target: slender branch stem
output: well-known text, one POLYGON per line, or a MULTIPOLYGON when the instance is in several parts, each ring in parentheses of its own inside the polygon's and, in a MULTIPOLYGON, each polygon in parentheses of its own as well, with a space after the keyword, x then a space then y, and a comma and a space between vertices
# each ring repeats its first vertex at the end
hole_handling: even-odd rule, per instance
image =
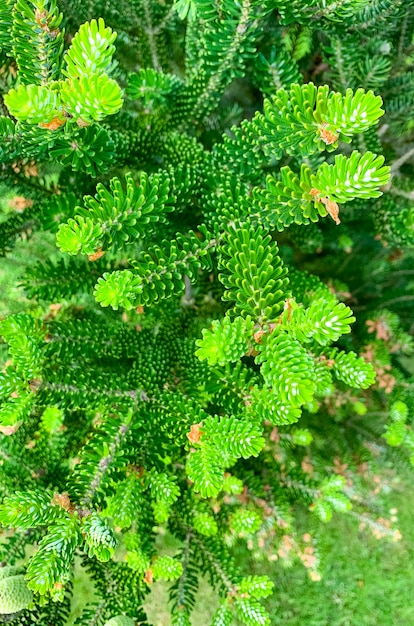
POLYGON ((90 626, 96 626, 101 623, 101 619, 105 609, 106 605, 106 604, 105 600, 103 600, 96 609, 95 615, 89 625, 90 626))
POLYGON ((389 125, 387 124, 382 124, 377 133, 379 138, 383 136, 388 130, 389 129, 389 125))
POLYGON ((143 6, 146 25, 145 31, 148 38, 148 42, 151 54, 153 68, 158 71, 162 70, 161 64, 159 60, 158 53, 156 45, 156 35, 157 33, 154 29, 152 23, 150 7, 148 0, 143 0, 143 6))
POLYGON ((87 507, 91 506, 95 494, 100 485, 105 474, 113 462, 117 452, 121 444, 129 430, 130 426, 123 423, 120 426, 109 448, 107 456, 103 457, 100 461, 87 491, 82 501, 82 504, 87 507))
MULTIPOLYGON (((392 271, 387 274, 390 276, 409 275, 414 275, 414 270, 395 270, 397 271, 392 271)), ((377 270, 380 271, 382 270, 377 270)))
POLYGON ((414 156, 414 146, 391 164, 391 173, 394 174, 398 171, 403 164, 413 156, 414 156))
POLYGON ((317 489, 313 489, 299 482, 294 480, 290 480, 289 478, 283 479, 283 476, 281 479, 281 483, 285 485, 289 488, 298 489, 304 492, 305 492, 314 498, 317 498, 320 494, 319 490, 317 489))
POLYGON ((414 299, 414 295, 407 295, 403 296, 400 296, 381 303, 381 306, 384 307, 400 302, 404 302, 413 301, 414 299))
POLYGON ((186 535, 185 542, 182 559, 183 572, 179 580, 177 591, 177 607, 186 607, 185 583, 190 556, 190 545, 193 535, 189 530, 186 535))
POLYGON ((159 34, 166 26, 169 21, 171 20, 175 13, 175 4, 173 4, 165 15, 161 22, 158 24, 153 28, 152 33, 155 35, 159 34))
POLYGON ((404 49, 405 39, 407 32, 407 26, 410 16, 411 18, 410 11, 408 9, 404 16, 402 21, 399 39, 398 45, 398 49, 396 57, 396 62, 397 68, 400 68, 404 61, 403 54, 404 56, 404 49))
POLYGON ((366 515, 364 515, 352 510, 348 511, 347 510, 347 514, 353 517, 359 521, 359 522, 368 526, 375 531, 378 531, 383 536, 394 537, 397 529, 388 528, 388 527, 373 519, 366 515))
POLYGON ((54 383, 42 382, 42 388, 54 391, 60 391, 68 393, 92 393, 96 395, 114 397, 129 397, 137 401, 138 399, 145 401, 148 397, 144 390, 125 390, 125 391, 117 389, 101 389, 87 388, 83 389, 79 388, 74 385, 58 383, 54 383))
POLYGON ((225 572, 222 567, 213 554, 197 536, 193 536, 193 541, 199 545, 202 549, 204 555, 214 568, 220 576, 223 582, 230 592, 234 591, 235 586, 225 572))
POLYGON ((229 47, 227 53, 224 57, 222 62, 215 72, 211 75, 207 84, 194 105, 192 114, 195 119, 199 118, 205 106, 205 103, 208 102, 209 96, 217 91, 224 75, 226 71, 233 67, 235 58, 240 52, 240 46, 245 39, 248 28, 248 24, 251 17, 251 0, 244 0, 241 9, 240 19, 235 31, 234 38, 229 47))
POLYGON ((397 188, 389 187, 391 188, 387 189, 392 195, 403 197, 409 200, 414 200, 414 190, 410 192, 406 192, 397 188))

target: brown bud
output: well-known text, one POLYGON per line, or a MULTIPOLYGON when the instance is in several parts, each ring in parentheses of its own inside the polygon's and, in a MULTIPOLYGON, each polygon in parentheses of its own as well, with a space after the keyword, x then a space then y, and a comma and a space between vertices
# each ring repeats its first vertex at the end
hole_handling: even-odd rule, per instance
POLYGON ((104 250, 103 252, 101 248, 98 248, 95 252, 89 255, 88 256, 89 261, 95 261, 104 256, 106 252, 104 250))
POLYGON ((75 508, 71 502, 68 494, 66 493, 58 494, 60 493, 54 493, 51 504, 52 503, 54 505, 59 506, 69 513, 73 513, 75 510, 75 508))
POLYGON ((190 430, 187 434, 187 437, 191 443, 199 443, 199 442, 201 438, 202 432, 200 428, 202 425, 202 423, 198 423, 191 426, 190 430))
POLYGON ((42 384, 42 380, 40 379, 33 379, 28 382, 29 388, 32 393, 36 393, 41 386, 42 384))
POLYGON ((50 130, 56 130, 62 126, 66 123, 66 119, 62 118, 58 116, 55 116, 51 121, 47 122, 43 122, 39 123, 39 127, 44 128, 50 130))
POLYGON ((153 573, 151 569, 147 569, 145 573, 143 581, 150 585, 153 583, 153 573))
POLYGON ((5 435, 8 436, 15 434, 21 425, 23 421, 19 421, 12 425, 8 425, 6 426, 0 425, 0 432, 5 435))
POLYGON ((24 212, 23 211, 27 208, 29 208, 33 206, 33 201, 22 196, 15 196, 15 197, 7 202, 8 206, 13 209, 18 213, 24 212))
POLYGON ((324 204, 329 214, 338 226, 340 224, 339 215, 339 207, 337 203, 327 198, 321 198, 322 203, 324 204))
POLYGON ((79 127, 84 128, 84 127, 88 127, 90 124, 91 123, 87 122, 81 118, 78 118, 76 121, 76 123, 79 127))
POLYGON ((319 132, 321 140, 327 145, 331 145, 335 143, 339 138, 339 135, 335 132, 327 128, 326 124, 323 124, 323 125, 319 127, 319 132))
POLYGON ((265 333, 266 332, 262 329, 263 330, 258 330, 253 336, 254 341, 257 343, 261 343, 262 338, 265 333))

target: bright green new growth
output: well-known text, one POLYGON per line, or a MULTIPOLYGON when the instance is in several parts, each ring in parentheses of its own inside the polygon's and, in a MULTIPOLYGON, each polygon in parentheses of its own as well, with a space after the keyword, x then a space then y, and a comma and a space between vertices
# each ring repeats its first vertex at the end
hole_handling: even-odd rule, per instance
POLYGON ((110 192, 101 183, 97 185, 97 193, 94 199, 90 195, 84 198, 85 208, 78 208, 78 215, 67 224, 61 225, 57 235, 57 242, 62 251, 72 254, 82 253, 90 254, 101 248, 119 247, 131 240, 147 235, 154 228, 153 224, 157 222, 166 222, 166 213, 172 210, 170 193, 170 186, 168 178, 154 175, 150 178, 144 173, 140 176, 139 187, 135 182, 130 172, 125 175, 126 183, 126 191, 124 192, 122 182, 117 178, 113 178, 110 182, 110 192), (125 239, 124 228, 130 230, 131 236, 125 239), (105 237, 101 238, 104 231, 105 237))
POLYGON ((203 329, 203 339, 196 342, 199 347, 195 354, 201 359, 207 359, 210 365, 225 365, 226 363, 235 362, 248 352, 249 346, 249 339, 252 340, 253 323, 250 317, 244 319, 240 317, 235 319, 233 322, 227 316, 220 321, 217 320, 213 321, 211 330, 203 329))
POLYGON ((26 86, 22 84, 15 90, 11 90, 5 98, 5 101, 10 113, 18 119, 22 121, 26 121, 31 124, 49 123, 55 117, 59 114, 59 110, 60 102, 59 95, 56 91, 52 91, 46 87, 37 85, 30 85, 26 86))
POLYGON ((234 464, 238 457, 247 458, 251 456, 257 456, 264 445, 261 427, 251 422, 233 417, 222 417, 214 416, 206 419, 202 426, 200 440, 188 457, 187 468, 188 477, 194 482, 194 490, 204 497, 216 496, 224 487, 224 469, 234 464))
POLYGON ((288 309, 284 313, 281 319, 280 328, 288 330, 291 334, 301 341, 306 343, 313 339, 321 345, 325 345, 329 343, 337 341, 342 335, 351 332, 350 324, 356 321, 352 313, 351 309, 342 303, 338 303, 332 296, 327 300, 323 296, 319 298, 315 298, 309 306, 305 308, 301 305, 299 305, 293 300, 289 300, 288 309))
POLYGON ((60 92, 64 111, 74 118, 79 119, 86 123, 92 123, 95 121, 100 121, 109 115, 115 114, 122 106, 122 92, 116 81, 110 78, 106 74, 93 73, 82 75, 78 78, 72 78, 62 84, 60 92))
POLYGON ((182 563, 167 555, 165 555, 157 558, 154 562, 151 567, 152 572, 155 580, 159 580, 160 579, 168 581, 177 579, 181 576, 183 572, 183 568, 182 563))
POLYGON ((315 390, 314 385, 313 362, 310 356, 300 343, 286 334, 273 332, 261 349, 260 353, 256 358, 256 363, 262 363, 261 371, 266 385, 274 390, 282 402, 286 402, 294 407, 298 407, 305 403, 310 402, 315 390))
POLYGON ((375 377, 375 373, 372 367, 369 363, 365 362, 363 358, 358 358, 354 352, 345 353, 343 352, 338 354, 335 358, 334 372, 337 378, 352 387, 368 388, 374 381, 375 377))
POLYGON ((243 316, 250 315, 261 325, 274 320, 282 307, 288 284, 287 272, 278 256, 278 249, 276 243, 271 243, 271 237, 260 227, 248 230, 241 226, 237 231, 233 227, 223 238, 223 242, 219 250, 220 258, 219 267, 222 271, 219 275, 220 280, 226 289, 223 299, 235 302, 234 312, 243 316))
POLYGON ((363 155, 353 151, 349 159, 342 155, 336 155, 334 165, 329 165, 324 162, 315 175, 310 174, 310 185, 318 190, 319 194, 339 203, 343 203, 355 198, 375 198, 381 195, 379 188, 388 181, 390 171, 388 166, 383 166, 384 157, 375 155, 368 151, 363 155))
POLYGON ((110 73, 112 66, 112 58, 115 51, 114 43, 116 39, 117 35, 111 28, 106 27, 103 19, 100 17, 98 21, 94 20, 81 26, 79 30, 71 42, 71 44, 64 57, 64 62, 65 66, 62 73, 69 78, 76 79, 82 76, 94 74, 110 73))
POLYGON ((260 135, 260 140, 268 142, 267 152, 273 144, 276 150, 285 151, 289 154, 309 155, 317 151, 327 150, 332 151, 336 149, 339 141, 350 142, 353 135, 365 131, 383 115, 382 100, 371 91, 366 92, 360 88, 354 93, 350 88, 343 97, 340 93, 330 93, 327 85, 317 88, 312 82, 305 85, 292 85, 290 90, 280 88, 271 99, 264 102, 264 113, 256 115, 252 123, 253 127, 260 135))
MULTIPOLYGON (((21 8, 23 14, 34 20, 34 28, 37 33, 43 31, 42 49, 39 49, 39 70, 42 74, 41 85, 30 72, 27 80, 16 89, 12 89, 5 97, 5 102, 11 115, 30 124, 38 124, 44 128, 50 128, 54 131, 68 123, 70 117, 80 125, 86 125, 103 120, 106 116, 115 114, 123 106, 122 91, 117 82, 107 75, 113 67, 112 57, 115 51, 113 44, 117 34, 106 28, 103 19, 93 20, 80 28, 64 57, 65 65, 62 78, 57 70, 62 62, 62 45, 57 49, 55 39, 60 40, 61 34, 57 26, 61 19, 56 22, 51 17, 52 11, 42 4, 34 12, 24 0, 20 0, 16 5, 16 12, 21 8), (54 59, 48 59, 46 71, 45 59, 53 51, 54 59), (53 75, 49 71, 49 64, 57 68, 53 75)), ((30 64, 36 67, 36 57, 30 60, 30 64)), ((25 29, 28 22, 24 21, 25 29)))

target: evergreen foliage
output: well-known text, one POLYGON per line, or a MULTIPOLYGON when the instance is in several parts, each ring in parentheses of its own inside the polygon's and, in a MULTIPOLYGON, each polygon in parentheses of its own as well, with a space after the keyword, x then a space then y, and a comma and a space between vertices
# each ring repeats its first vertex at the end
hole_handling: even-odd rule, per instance
MULTIPOLYGON (((148 623, 143 604, 154 580, 169 581, 172 625, 189 626, 200 576, 206 576, 221 598, 211 626, 265 626, 273 623, 261 600, 273 593, 273 583, 266 575, 243 576, 231 552, 237 540, 260 546, 270 558, 301 542, 294 514, 300 504, 324 523, 336 514, 353 515, 397 541, 399 530, 375 518, 383 504, 371 496, 369 479, 381 473, 381 458, 395 448, 414 465, 412 330, 410 315, 414 234, 413 173, 414 153, 414 4, 410 1, 234 0, 130 0, 106 1, 0 0, 1 109, 0 252, 4 256, 34 234, 57 241, 54 257, 28 267, 20 282, 32 305, 0 321, 2 368, 0 375, 0 524, 10 530, 1 542, 0 611, 11 624, 67 625, 71 602, 74 559, 78 555, 98 594, 75 622, 80 626, 129 626, 148 623), (165 554, 155 542, 157 533, 169 531, 182 546, 175 555, 165 554)), ((304 558, 298 553, 313 580, 318 580, 317 559, 304 558)))

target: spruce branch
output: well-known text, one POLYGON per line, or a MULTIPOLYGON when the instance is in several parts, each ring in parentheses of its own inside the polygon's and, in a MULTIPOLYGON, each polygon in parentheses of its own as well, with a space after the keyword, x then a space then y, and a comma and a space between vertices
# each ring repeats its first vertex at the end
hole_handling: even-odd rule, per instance
POLYGON ((23 84, 39 84, 45 86, 59 77, 64 33, 60 28, 63 16, 58 10, 55 0, 38 0, 30 3, 25 0, 18 0, 15 4, 13 10, 13 25, 12 29, 13 53, 17 61, 20 79, 23 84), (31 45, 27 46, 28 40, 31 45))
POLYGON ((160 29, 156 30, 153 27, 152 21, 150 4, 149 0, 142 0, 145 22, 145 32, 147 36, 149 48, 151 53, 152 65, 155 70, 160 71, 162 69, 157 50, 156 36, 160 29))
POLYGON ((236 55, 240 54, 240 48, 249 27, 249 23, 252 19, 251 13, 252 9, 252 0, 243 0, 240 9, 240 16, 237 25, 235 25, 233 41, 231 43, 215 73, 210 76, 207 84, 199 95, 194 105, 192 114, 194 119, 199 119, 203 116, 205 105, 211 95, 216 93, 226 73, 234 67, 236 55))

